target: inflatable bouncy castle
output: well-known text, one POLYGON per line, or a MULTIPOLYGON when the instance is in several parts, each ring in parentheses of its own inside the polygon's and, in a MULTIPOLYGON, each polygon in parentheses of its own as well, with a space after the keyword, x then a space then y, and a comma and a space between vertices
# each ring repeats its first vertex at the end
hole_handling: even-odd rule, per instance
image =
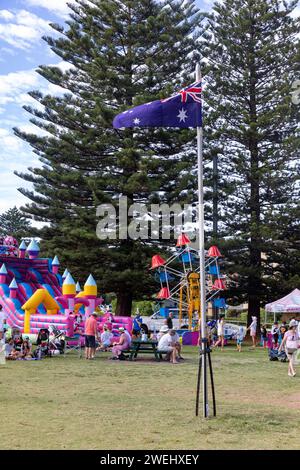
MULTIPOLYGON (((41 328, 48 328, 51 324, 69 336, 73 335, 75 314, 80 313, 83 319, 102 305, 103 299, 97 296, 97 285, 92 275, 89 276, 82 291, 78 283, 76 284, 71 274, 66 269, 62 276, 59 272, 60 263, 56 255, 53 259, 39 257, 40 249, 38 243, 33 239, 27 247, 23 240, 19 247, 16 240, 12 237, 6 237, 0 240, 0 303, 6 316, 8 327, 17 327, 26 334, 37 334, 41 328)), ((125 326, 130 332, 132 327, 132 318, 114 317, 113 329, 115 333, 120 325, 125 326)), ((106 316, 98 318, 100 332, 106 320, 106 316)))

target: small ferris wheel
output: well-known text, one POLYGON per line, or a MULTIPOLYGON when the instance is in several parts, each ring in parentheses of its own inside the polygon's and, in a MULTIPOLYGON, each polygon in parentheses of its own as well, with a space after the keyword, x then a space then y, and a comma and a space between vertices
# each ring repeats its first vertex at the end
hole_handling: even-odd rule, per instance
MULTIPOLYGON (((194 249, 190 246, 190 241, 187 235, 183 233, 178 237, 176 245, 176 251, 169 259, 165 260, 159 254, 152 256, 152 263, 150 269, 154 271, 154 277, 160 284, 160 290, 156 297, 159 301, 166 300, 172 301, 176 306, 178 310, 180 326, 182 324, 182 320, 187 318, 189 329, 192 329, 194 319, 200 320, 200 277, 199 258, 198 251, 194 249)), ((220 273, 219 260, 222 256, 217 246, 211 246, 207 252, 205 265, 206 277, 205 281, 206 285, 206 303, 216 301, 224 301, 224 299, 219 299, 220 293, 226 289, 225 280, 225 276, 220 273)))

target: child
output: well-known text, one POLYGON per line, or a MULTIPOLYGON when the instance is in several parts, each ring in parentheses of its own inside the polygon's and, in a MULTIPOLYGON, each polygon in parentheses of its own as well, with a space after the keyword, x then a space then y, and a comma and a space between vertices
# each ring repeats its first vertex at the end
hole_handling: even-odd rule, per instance
POLYGON ((107 351, 107 350, 111 345, 112 340, 113 338, 113 334, 108 328, 105 324, 103 330, 103 331, 100 336, 101 340, 101 343, 97 350, 107 351))
POLYGON ((242 348, 242 344, 245 334, 244 327, 242 326, 240 326, 238 331, 236 335, 237 347, 238 352, 241 352, 242 348))
POLYGON ((266 325, 262 325, 261 330, 261 340, 262 346, 264 349, 268 347, 267 346, 268 341, 266 325))
POLYGON ((32 356, 31 344, 30 343, 27 339, 25 339, 21 347, 21 356, 23 359, 27 358, 31 358, 32 356))

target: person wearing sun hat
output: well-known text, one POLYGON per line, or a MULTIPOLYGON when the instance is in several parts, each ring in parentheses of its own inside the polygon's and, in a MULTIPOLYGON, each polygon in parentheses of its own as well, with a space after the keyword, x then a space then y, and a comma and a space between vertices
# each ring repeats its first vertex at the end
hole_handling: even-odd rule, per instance
POLYGON ((118 332, 119 330, 120 334, 119 341, 113 343, 112 354, 112 359, 119 359, 123 357, 123 351, 128 349, 129 347, 129 340, 124 327, 119 327, 118 332))
POLYGON ((294 357, 298 349, 299 345, 299 336, 297 331, 298 323, 295 319, 292 319, 289 324, 289 330, 286 332, 279 348, 279 352, 284 348, 289 361, 288 371, 288 375, 292 377, 296 376, 296 372, 294 368, 294 357))
POLYGON ((168 352, 168 357, 170 361, 174 364, 178 363, 177 357, 178 355, 178 351, 174 337, 175 330, 169 330, 167 326, 168 325, 163 325, 159 331, 163 334, 162 335, 159 340, 157 350, 158 348, 158 352, 162 351, 163 352, 168 352))
POLYGON ((169 329, 167 325, 165 325, 161 326, 161 327, 158 334, 157 335, 157 340, 159 341, 162 336, 166 333, 168 333, 169 329))

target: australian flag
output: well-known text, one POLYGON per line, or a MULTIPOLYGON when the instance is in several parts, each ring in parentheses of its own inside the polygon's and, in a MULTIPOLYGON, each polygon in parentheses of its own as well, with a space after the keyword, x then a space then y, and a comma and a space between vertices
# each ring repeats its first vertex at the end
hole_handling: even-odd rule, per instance
POLYGON ((113 128, 156 127, 193 128, 202 126, 201 82, 196 82, 183 89, 178 93, 166 99, 158 100, 134 107, 119 114, 113 119, 113 128))

